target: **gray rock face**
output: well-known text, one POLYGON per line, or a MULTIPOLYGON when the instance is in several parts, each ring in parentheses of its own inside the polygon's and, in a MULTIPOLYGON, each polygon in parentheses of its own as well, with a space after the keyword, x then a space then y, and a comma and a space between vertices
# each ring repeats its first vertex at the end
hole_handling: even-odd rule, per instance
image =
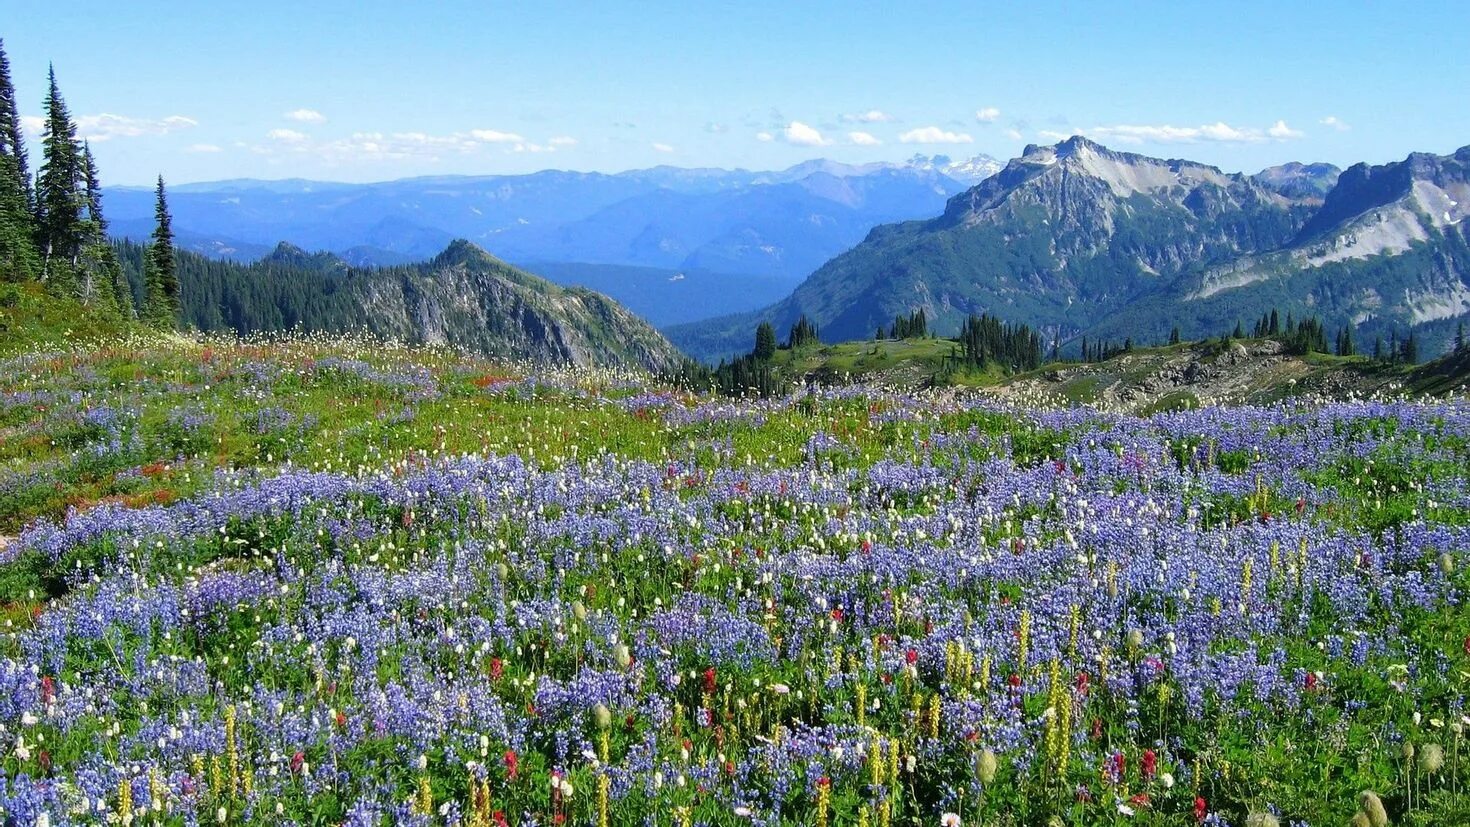
POLYGON ((491 356, 554 364, 637 368, 656 372, 674 368, 683 359, 679 352, 645 322, 607 297, 587 290, 561 287, 507 265, 467 242, 456 242, 430 263, 396 278, 374 273, 349 282, 366 328, 377 334, 409 342, 456 346, 491 356))

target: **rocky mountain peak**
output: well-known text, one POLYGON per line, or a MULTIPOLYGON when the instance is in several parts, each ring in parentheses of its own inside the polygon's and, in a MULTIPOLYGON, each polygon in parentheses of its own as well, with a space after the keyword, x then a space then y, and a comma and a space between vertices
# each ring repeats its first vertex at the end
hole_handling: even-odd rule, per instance
POLYGON ((453 240, 444 250, 432 260, 431 267, 442 268, 462 266, 472 269, 499 266, 504 264, 482 248, 463 238, 453 240))
POLYGON ((1252 176, 1253 180, 1270 190, 1289 198, 1300 200, 1320 200, 1335 185, 1342 170, 1331 163, 1305 163, 1294 161, 1267 168, 1252 176))
POLYGON ((1300 237, 1304 240, 1323 237, 1373 211, 1393 206, 1395 210, 1425 217, 1433 225, 1439 227, 1457 224, 1470 214, 1470 147, 1465 147, 1450 155, 1442 156, 1420 152, 1411 153, 1402 161, 1379 165, 1355 164, 1342 172, 1331 191, 1327 193, 1322 206, 1303 229, 1300 237))
POLYGON ((329 252, 310 253, 298 246, 282 240, 272 251, 260 260, 262 264, 305 269, 317 271, 345 271, 349 266, 344 260, 329 252))

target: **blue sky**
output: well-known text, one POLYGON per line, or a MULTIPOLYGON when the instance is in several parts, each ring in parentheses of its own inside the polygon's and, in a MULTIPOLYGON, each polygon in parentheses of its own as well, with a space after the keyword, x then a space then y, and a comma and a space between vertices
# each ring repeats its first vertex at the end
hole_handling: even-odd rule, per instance
POLYGON ((1113 147, 1250 171, 1289 160, 1388 162, 1416 150, 1445 153, 1470 142, 1470 61, 1463 56, 1470 4, 1240 2, 1026 3, 747 2, 710 4, 610 0, 594 3, 402 2, 66 2, 0 0, 0 29, 26 116, 39 116, 48 60, 55 62, 63 94, 98 155, 106 183, 144 183, 158 173, 175 182, 241 177, 367 181, 428 174, 502 174, 553 168, 611 171, 656 165, 780 168, 816 156, 848 161, 899 160, 915 153, 1014 157, 1023 146, 1082 131, 1113 147))

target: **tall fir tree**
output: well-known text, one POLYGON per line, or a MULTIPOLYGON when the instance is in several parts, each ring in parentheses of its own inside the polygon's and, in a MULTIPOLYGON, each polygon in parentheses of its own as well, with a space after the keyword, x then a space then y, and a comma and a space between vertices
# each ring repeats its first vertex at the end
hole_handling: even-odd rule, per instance
POLYGON ((83 188, 83 200, 85 205, 84 238, 78 275, 79 295, 84 304, 108 308, 129 317, 133 315, 131 292, 116 253, 108 239, 108 225, 102 211, 102 193, 94 156, 84 142, 81 157, 83 188))
POLYGON ((16 186, 13 178, 8 174, 15 168, 16 160, 12 156, 0 154, 0 281, 24 281, 34 279, 38 274, 38 263, 34 242, 34 227, 25 191, 16 186))
POLYGON ((29 280, 39 275, 34 243, 33 207, 27 161, 8 60, 0 40, 0 280, 29 280))
POLYGON ((33 208, 30 176, 16 94, 12 81, 8 59, 4 49, 3 39, 0 39, 0 155, 11 157, 14 161, 13 167, 4 173, 25 195, 27 209, 33 208))
POLYGON ((1408 335, 1401 345, 1400 357, 1402 361, 1410 365, 1414 365, 1418 363, 1419 359, 1419 347, 1416 333, 1411 328, 1408 335))
POLYGON ((175 325, 179 309, 179 288, 170 216, 167 206, 164 180, 160 174, 157 182, 155 212, 156 227, 148 251, 145 269, 146 305, 144 316, 150 324, 160 327, 170 328, 175 325))
POLYGON ((38 179, 36 221, 39 252, 42 258, 42 278, 54 291, 64 293, 74 288, 73 278, 84 236, 82 215, 84 203, 80 155, 76 141, 76 128, 60 94, 53 67, 49 73, 49 89, 45 107, 45 123, 43 135, 43 162, 38 179))
POLYGON ((777 349, 777 340, 774 328, 769 322, 762 322, 756 329, 754 349, 752 353, 755 359, 761 361, 768 361, 773 357, 777 349))

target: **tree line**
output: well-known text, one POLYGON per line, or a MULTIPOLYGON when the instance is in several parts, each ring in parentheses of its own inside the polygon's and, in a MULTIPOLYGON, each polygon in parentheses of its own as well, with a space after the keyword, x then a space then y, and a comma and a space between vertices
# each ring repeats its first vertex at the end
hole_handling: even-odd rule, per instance
POLYGON ((179 285, 171 225, 163 178, 157 180, 155 213, 156 227, 144 256, 141 292, 132 290, 115 247, 108 238, 98 170, 88 143, 78 138, 78 131, 59 89, 54 66, 48 71, 48 90, 44 103, 40 166, 33 179, 8 58, 0 40, 0 280, 38 283, 53 295, 75 299, 90 311, 140 321, 165 329, 176 325, 179 311, 179 285))

